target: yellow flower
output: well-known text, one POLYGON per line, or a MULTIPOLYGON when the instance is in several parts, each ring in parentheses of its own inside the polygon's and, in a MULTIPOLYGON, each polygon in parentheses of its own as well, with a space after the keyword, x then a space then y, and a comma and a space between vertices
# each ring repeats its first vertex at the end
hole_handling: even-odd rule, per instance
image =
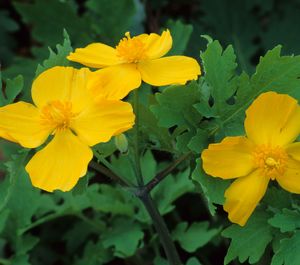
POLYGON ((105 69, 94 72, 94 87, 96 87, 98 82, 103 82, 103 78, 98 79, 99 76, 113 80, 118 84, 107 88, 108 90, 112 87, 119 87, 118 91, 112 91, 110 92, 118 98, 123 98, 132 90, 140 86, 142 80, 147 83, 156 86, 161 86, 173 84, 184 84, 189 80, 196 80, 200 72, 200 67, 196 60, 192 58, 184 56, 172 56, 161 58, 172 48, 172 38, 170 32, 167 30, 160 35, 154 33, 148 34, 142 34, 131 38, 128 31, 125 36, 115 48, 106 45, 101 43, 94 43, 82 48, 77 49, 67 57, 70 61, 78 62, 89 67, 96 68, 103 68, 105 69))
POLYGON ((300 108, 296 100, 287 95, 268 92, 259 96, 251 105, 246 112, 245 126, 246 136, 232 137, 226 137, 221 143, 209 145, 208 149, 204 150, 202 154, 203 167, 206 173, 214 177, 219 177, 225 179, 237 178, 225 192, 225 199, 224 210, 228 212, 229 219, 233 222, 243 226, 247 221, 250 216, 265 193, 270 180, 276 180, 281 187, 290 192, 300 194, 300 143, 293 143, 298 136, 300 131, 300 108))
POLYGON ((134 123, 134 115, 130 104, 117 100, 110 100, 104 99, 96 104, 87 88, 87 82, 90 71, 86 68, 78 70, 70 67, 54 67, 44 72, 35 79, 32 86, 32 98, 35 105, 24 102, 15 103, 0 108, 0 136, 8 140, 16 142, 27 148, 35 148, 43 144, 47 139, 49 135, 53 135, 51 141, 42 149, 35 154, 26 166, 26 170, 29 174, 33 185, 47 191, 58 189, 65 191, 72 189, 80 177, 86 174, 88 164, 94 155, 90 147, 100 142, 106 142, 113 136, 125 131, 132 127, 134 123))

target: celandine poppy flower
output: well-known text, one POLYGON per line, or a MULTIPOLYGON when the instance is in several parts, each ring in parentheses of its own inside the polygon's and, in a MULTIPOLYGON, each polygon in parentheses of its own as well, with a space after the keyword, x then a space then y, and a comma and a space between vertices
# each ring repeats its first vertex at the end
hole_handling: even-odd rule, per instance
POLYGON ((290 192, 300 194, 300 143, 292 143, 298 137, 300 130, 300 108, 296 100, 287 95, 268 92, 259 96, 251 105, 246 112, 245 126, 246 136, 234 137, 226 137, 221 143, 209 145, 208 149, 204 150, 202 154, 203 167, 206 173, 214 177, 219 177, 225 179, 237 178, 225 192, 225 199, 224 210, 228 212, 229 219, 233 222, 243 226, 247 221, 250 216, 265 193, 270 180, 276 180, 281 187, 290 192))
POLYGON ((24 102, 15 103, 0 108, 0 136, 8 140, 14 141, 27 148, 35 148, 44 143, 50 134, 54 136, 52 140, 42 149, 35 154, 26 166, 26 170, 29 174, 33 185, 47 191, 52 191, 56 189, 67 191, 74 187, 80 177, 86 174, 88 163, 93 158, 93 153, 90 147, 100 142, 106 142, 113 136, 130 129, 134 123, 134 115, 130 104, 117 100, 111 100, 103 99, 95 103, 87 88, 88 78, 90 71, 86 68, 78 70, 71 67, 54 67, 44 72, 34 80, 32 88, 32 98, 35 105, 24 102))
POLYGON ((147 83, 156 86, 161 86, 173 84, 184 84, 189 80, 196 80, 200 73, 200 67, 196 60, 192 58, 184 56, 172 56, 161 58, 172 48, 172 38, 169 31, 167 30, 160 35, 154 33, 148 34, 142 34, 131 38, 129 33, 127 32, 124 37, 115 48, 106 45, 101 43, 94 43, 82 48, 77 49, 67 57, 70 60, 94 68, 105 68, 105 69, 94 72, 94 87, 96 87, 98 82, 103 82, 103 78, 96 77, 103 76, 122 84, 118 90, 110 91, 117 98, 123 98, 132 90, 140 86, 142 80, 147 83))

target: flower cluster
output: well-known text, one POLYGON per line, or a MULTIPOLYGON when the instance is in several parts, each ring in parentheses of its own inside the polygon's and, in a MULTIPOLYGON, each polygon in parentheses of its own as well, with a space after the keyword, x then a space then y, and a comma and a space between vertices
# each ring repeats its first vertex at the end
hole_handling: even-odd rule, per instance
POLYGON ((206 173, 214 177, 219 177, 225 179, 230 179, 237 178, 225 192, 225 199, 224 210, 228 212, 229 219, 233 222, 243 226, 247 221, 250 216, 265 193, 270 180, 276 180, 281 187, 290 192, 300 194, 300 143, 293 143, 300 133, 300 107, 297 101, 290 96, 273 92, 267 92, 259 96, 246 111, 245 128, 246 136, 232 137, 227 137, 220 143, 214 144, 210 144, 208 148, 202 152, 203 167, 206 173))
POLYGON ((80 178, 86 174, 88 164, 94 156, 91 147, 98 143, 109 141, 113 137, 133 127, 135 117, 131 105, 121 100, 131 91, 140 86, 142 80, 156 86, 175 84, 184 84, 189 80, 196 79, 200 73, 200 67, 196 60, 183 56, 175 56, 160 58, 168 52, 172 45, 172 38, 168 30, 163 32, 161 36, 157 34, 144 34, 131 38, 129 32, 114 49, 102 43, 93 43, 84 48, 77 49, 68 56, 69 60, 79 62, 91 68, 104 68, 96 71, 91 71, 87 68, 76 69, 71 67, 54 67, 45 71, 34 80, 31 92, 33 103, 18 102, 0 108, 0 137, 17 143, 26 148, 35 148, 45 144, 43 148, 37 152, 26 165, 26 169, 34 186, 47 191, 52 191, 58 189, 65 191, 72 189, 80 178), (50 135, 51 140, 47 141, 50 135))
MULTIPOLYGON (((99 43, 94 43, 82 48, 78 48, 67 57, 71 61, 78 62, 93 69, 86 68, 76 69, 72 67, 54 67, 45 71, 34 80, 31 91, 33 104, 18 102, 0 108, 0 137, 19 144, 26 148, 35 148, 45 144, 31 159, 26 166, 33 185, 47 191, 60 190, 67 191, 73 188, 80 178, 86 174, 88 165, 93 157, 92 146, 99 143, 109 141, 113 136, 117 136, 134 126, 135 116, 131 105, 123 100, 131 91, 139 87, 142 81, 154 86, 162 86, 174 84, 184 84, 190 80, 196 80, 201 73, 199 65, 195 59, 184 56, 172 56, 162 57, 172 48, 172 37, 167 29, 160 35, 152 33, 131 37, 128 32, 115 48, 99 43)), ((203 170, 211 176, 226 179, 237 178, 225 192, 224 210, 228 212, 230 221, 244 226, 265 193, 270 180, 276 180, 281 187, 290 192, 300 194, 300 143, 293 143, 300 133, 300 107, 295 99, 287 95, 268 92, 259 96, 246 111, 245 128, 246 136, 227 137, 220 143, 211 144, 202 153, 203 170)))

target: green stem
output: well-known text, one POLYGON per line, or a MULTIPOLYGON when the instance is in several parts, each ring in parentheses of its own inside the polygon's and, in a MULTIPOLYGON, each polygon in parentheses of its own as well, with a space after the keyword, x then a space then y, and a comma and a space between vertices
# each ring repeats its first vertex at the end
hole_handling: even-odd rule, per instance
POLYGON ((103 166, 94 161, 91 161, 89 164, 90 167, 106 176, 110 178, 121 185, 125 187, 130 185, 126 180, 122 178, 118 175, 113 172, 112 169, 112 168, 108 162, 104 159, 103 160, 101 159, 100 161, 105 164, 106 167, 103 166), (109 169, 108 167, 109 165, 109 169))
POLYGON ((174 244, 172 240, 168 229, 165 222, 159 212, 155 205, 153 200, 150 194, 146 193, 145 192, 144 196, 139 197, 140 199, 143 203, 149 214, 150 215, 157 232, 159 236, 161 242, 163 246, 168 260, 170 265, 182 265, 178 254, 174 244))
POLYGON ((150 193, 151 190, 167 176, 182 162, 188 158, 192 153, 193 152, 190 152, 184 155, 183 155, 176 160, 166 168, 160 172, 151 180, 146 184, 144 188, 150 193))
POLYGON ((144 184, 144 182, 142 174, 140 162, 139 137, 139 98, 138 91, 136 88, 133 93, 134 100, 133 102, 134 112, 136 117, 135 117, 134 136, 134 152, 135 168, 137 180, 137 182, 139 186, 143 186, 144 184))
POLYGON ((140 146, 139 137, 139 99, 138 90, 135 90, 133 94, 134 98, 133 102, 134 112, 136 116, 134 131, 134 153, 135 167, 136 177, 138 185, 135 190, 136 190, 135 195, 142 201, 152 220, 157 232, 166 254, 168 260, 171 265, 180 265, 182 264, 176 249, 164 220, 157 209, 153 200, 150 194, 150 190, 160 181, 155 181, 151 187, 149 191, 145 188, 142 173, 140 161, 140 155, 139 144, 140 146))

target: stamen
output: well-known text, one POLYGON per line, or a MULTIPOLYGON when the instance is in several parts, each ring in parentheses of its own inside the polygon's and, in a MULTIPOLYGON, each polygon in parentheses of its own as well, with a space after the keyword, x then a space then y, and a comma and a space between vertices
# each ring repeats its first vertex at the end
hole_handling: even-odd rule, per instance
POLYGON ((49 127, 54 129, 53 134, 54 134, 59 130, 64 130, 69 128, 71 119, 75 116, 76 116, 72 111, 72 103, 68 101, 64 102, 58 101, 51 101, 53 102, 49 102, 46 106, 44 106, 41 112, 41 122, 43 126, 49 127))
POLYGON ((287 155, 284 149, 280 147, 271 147, 263 145, 257 148, 254 152, 253 156, 256 167, 262 169, 262 170, 266 176, 273 180, 277 178, 279 176, 283 175, 286 169, 287 159, 287 155))
POLYGON ((278 163, 274 158, 270 157, 269 157, 265 160, 265 164, 271 167, 278 166, 279 165, 279 161, 278 163))
POLYGON ((147 58, 146 53, 145 45, 141 39, 142 38, 136 37, 131 38, 130 33, 131 32, 126 32, 124 37, 119 43, 116 47, 117 53, 117 54, 123 62, 128 63, 136 63, 147 58))

